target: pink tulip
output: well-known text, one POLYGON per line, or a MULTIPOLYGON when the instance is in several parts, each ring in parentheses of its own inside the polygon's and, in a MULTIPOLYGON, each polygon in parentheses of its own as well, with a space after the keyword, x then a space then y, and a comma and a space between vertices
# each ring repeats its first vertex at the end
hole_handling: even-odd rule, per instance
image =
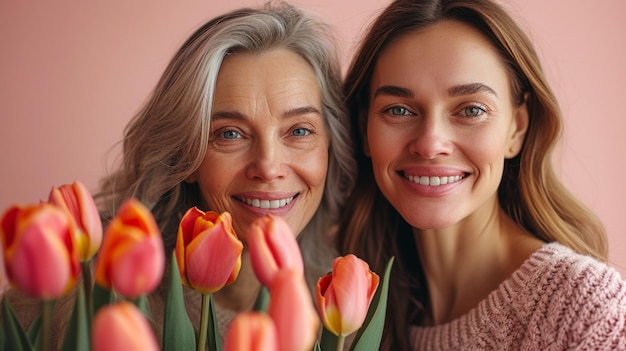
POLYGON ((62 208, 68 211, 75 223, 77 229, 75 234, 81 260, 85 261, 91 258, 98 250, 101 244, 102 240, 103 231, 99 213, 95 204, 94 200, 84 185, 77 181, 72 184, 66 184, 56 188, 52 188, 49 195, 49 202, 62 208))
POLYGON ((279 342, 279 349, 283 351, 298 351, 311 350, 315 342, 319 326, 319 319, 317 315, 308 289, 302 274, 295 270, 285 269, 279 271, 274 278, 273 285, 269 288, 271 296, 268 311, 275 323, 279 342))
POLYGON ((225 344, 225 351, 273 351, 278 350, 278 345, 276 329, 272 320, 268 315, 257 312, 247 312, 236 315, 229 327, 226 335, 225 344))
POLYGON ((353 255, 342 256, 334 259, 332 272, 319 279, 317 286, 317 306, 322 322, 326 329, 339 336, 346 336, 356 331, 362 326, 371 302, 379 283, 379 276, 370 270, 366 262, 353 255))
POLYGON ((225 212, 220 215, 212 211, 204 212, 194 207, 188 210, 180 221, 175 251, 181 279, 184 285, 204 294, 213 293, 234 282, 238 276, 241 265, 241 256, 243 245, 232 228, 232 219, 229 213, 225 212))
POLYGON ((286 269, 294 269, 302 274, 303 270, 303 261, 300 250, 293 232, 285 220, 281 217, 277 217, 270 215, 256 219, 252 224, 249 230, 247 238, 247 242, 249 249, 252 266, 258 280, 267 287, 271 286, 274 279, 279 270, 286 269))
POLYGON ((19 290, 33 297, 43 299, 55 299, 65 294, 73 287, 80 272, 80 263, 77 245, 71 231, 70 219, 64 211, 53 205, 43 203, 26 207, 16 206, 11 207, 2 215, 0 233, 3 250, 4 263, 8 280, 19 290))
POLYGON ((95 272, 96 282, 103 287, 114 290, 126 297, 133 298, 146 294, 154 290, 161 280, 165 265, 165 256, 160 231, 150 211, 137 200, 131 198, 123 203, 117 214, 110 223, 106 230, 102 247, 96 259, 95 272))
POLYGON ((102 307, 97 313, 93 320, 92 333, 92 349, 95 351, 117 351, 122 350, 145 351, 160 351, 159 346, 150 326, 144 316, 136 306, 129 302, 124 301, 115 304, 102 307))

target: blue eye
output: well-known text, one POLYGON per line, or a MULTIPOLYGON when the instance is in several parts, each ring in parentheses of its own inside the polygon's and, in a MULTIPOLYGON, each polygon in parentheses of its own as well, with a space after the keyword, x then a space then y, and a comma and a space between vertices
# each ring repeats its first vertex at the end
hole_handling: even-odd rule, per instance
POLYGON ((292 135, 297 136, 305 136, 311 133, 311 131, 305 128, 297 128, 292 131, 292 135))
POLYGON ((466 117, 479 117, 486 113, 487 113, 487 109, 485 107, 478 105, 472 105, 461 110, 461 114, 466 117))
POLYGON ((233 130, 229 130, 222 133, 222 137, 225 139, 235 139, 239 137, 240 135, 239 133, 233 130))

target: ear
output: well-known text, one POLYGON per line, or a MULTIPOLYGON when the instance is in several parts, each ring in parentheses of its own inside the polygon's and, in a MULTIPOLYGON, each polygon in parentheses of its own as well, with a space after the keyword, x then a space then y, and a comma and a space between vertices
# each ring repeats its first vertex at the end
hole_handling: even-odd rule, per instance
POLYGON ((529 118, 527 105, 528 93, 526 93, 524 97, 524 102, 515 109, 512 123, 509 130, 509 134, 507 140, 507 148, 505 151, 505 158, 509 159, 517 156, 521 150, 523 145, 529 122, 529 118))

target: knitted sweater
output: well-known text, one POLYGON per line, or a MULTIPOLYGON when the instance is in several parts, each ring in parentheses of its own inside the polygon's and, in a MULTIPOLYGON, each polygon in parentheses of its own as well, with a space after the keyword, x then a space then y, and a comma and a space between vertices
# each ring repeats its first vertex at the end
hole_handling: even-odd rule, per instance
POLYGON ((411 338, 414 350, 626 350, 626 283, 614 269, 589 257, 578 254, 557 242, 545 245, 530 256, 521 267, 468 313, 447 324, 431 327, 411 327, 411 338))

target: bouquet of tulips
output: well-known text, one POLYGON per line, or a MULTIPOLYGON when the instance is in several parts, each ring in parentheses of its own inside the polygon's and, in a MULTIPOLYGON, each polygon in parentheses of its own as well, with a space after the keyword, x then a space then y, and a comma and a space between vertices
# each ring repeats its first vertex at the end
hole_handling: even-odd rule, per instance
POLYGON ((267 216, 258 219, 249 227, 247 243, 254 271, 262 287, 253 310, 236 315, 227 329, 223 347, 216 320, 212 294, 235 281, 239 274, 243 245, 234 232, 230 213, 204 212, 194 207, 188 210, 180 222, 175 250, 171 257, 172 272, 168 284, 161 343, 157 342, 145 299, 162 281, 166 258, 159 229, 150 211, 134 198, 123 203, 104 231, 94 200, 81 182, 75 182, 51 189, 48 201, 26 206, 12 206, 5 211, 0 220, 0 239, 7 279, 13 288, 41 302, 41 315, 24 331, 11 305, 3 296, 1 306, 0 351, 52 351, 52 308, 59 299, 72 299, 73 307, 69 324, 62 338, 62 350, 164 350, 269 350, 342 350, 346 336, 357 332, 350 350, 378 350, 385 317, 388 282, 392 261, 388 264, 381 281, 365 262, 353 255, 336 258, 331 272, 319 279, 316 292, 317 312, 304 280, 302 258, 294 236, 286 222, 281 217, 267 216), (202 295, 199 330, 194 329, 185 308, 183 284, 202 295), (322 333, 318 339, 321 321, 322 333))

